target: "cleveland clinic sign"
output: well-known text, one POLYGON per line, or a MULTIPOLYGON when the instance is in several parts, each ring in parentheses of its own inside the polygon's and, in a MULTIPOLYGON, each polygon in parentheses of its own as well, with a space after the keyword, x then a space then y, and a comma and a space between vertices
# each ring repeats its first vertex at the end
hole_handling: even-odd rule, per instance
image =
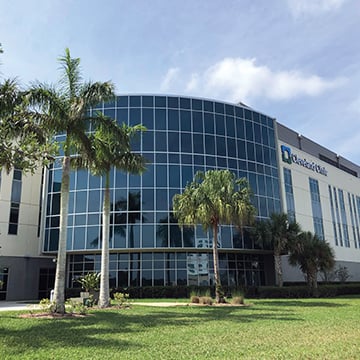
POLYGON ((281 145, 282 162, 283 161, 289 164, 290 164, 294 163, 300 166, 302 166, 308 169, 323 175, 326 176, 328 172, 325 167, 322 166, 312 161, 309 161, 304 158, 300 158, 297 154, 293 153, 292 152, 290 147, 283 145, 281 145))

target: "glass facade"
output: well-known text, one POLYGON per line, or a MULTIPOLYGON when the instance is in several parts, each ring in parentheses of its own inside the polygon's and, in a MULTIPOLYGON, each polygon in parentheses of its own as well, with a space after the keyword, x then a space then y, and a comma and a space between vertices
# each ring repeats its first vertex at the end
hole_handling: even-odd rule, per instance
POLYGON ((343 191, 342 189, 338 189, 338 196, 339 200, 341 217, 342 225, 343 232, 344 242, 345 247, 350 247, 350 244, 348 226, 346 213, 345 204, 343 191))
POLYGON ((330 204, 331 213, 332 219, 332 224, 334 236, 335 244, 337 247, 339 244, 337 228, 337 221, 335 215, 335 209, 333 197, 332 193, 332 189, 330 185, 328 185, 329 194, 330 204))
POLYGON ((311 178, 309 178, 309 183, 311 199, 313 217, 314 229, 315 234, 321 239, 324 240, 324 233, 323 218, 322 214, 321 201, 319 189, 318 180, 311 178))
MULTIPOLYGON (((113 168, 111 175, 111 226, 110 249, 112 253, 111 286, 171 284, 212 284, 213 269, 211 253, 212 233, 204 233, 201 227, 180 229, 172 213, 172 199, 175 194, 180 193, 198 170, 229 169, 239 177, 247 177, 254 194, 254 204, 258 210, 258 218, 267 218, 272 212, 281 212, 274 120, 246 107, 203 99, 169 96, 134 95, 117 97, 114 102, 102 105, 89 111, 99 111, 129 125, 142 124, 148 129, 132 145, 133 150, 142 154, 150 161, 147 170, 142 176, 127 175, 113 168)), ((100 251, 101 215, 103 182, 101 178, 93 176, 86 170, 71 172, 67 246, 68 251, 78 254, 68 257, 69 287, 74 279, 90 268, 96 271, 100 251)), ((264 282, 264 260, 245 230, 241 233, 231 226, 222 226, 219 233, 220 267, 224 285, 245 283, 252 284, 264 282)), ((44 253, 57 251, 59 229, 61 163, 56 161, 48 173, 48 185, 44 242, 44 253)))
POLYGON ((288 217, 290 221, 296 221, 295 212, 295 204, 293 190, 292 179, 291 170, 286 168, 284 168, 284 182, 285 188, 286 204, 288 217))
POLYGON ((348 195, 348 200, 350 211, 351 225, 355 248, 359 247, 357 245, 359 239, 358 234, 359 236, 359 230, 356 213, 356 209, 355 206, 352 205, 355 204, 354 195, 351 195, 349 192, 348 195))
POLYGON ((11 195, 11 202, 9 220, 8 230, 8 234, 17 235, 18 230, 19 216, 21 198, 22 184, 22 169, 15 168, 13 172, 13 177, 11 195))

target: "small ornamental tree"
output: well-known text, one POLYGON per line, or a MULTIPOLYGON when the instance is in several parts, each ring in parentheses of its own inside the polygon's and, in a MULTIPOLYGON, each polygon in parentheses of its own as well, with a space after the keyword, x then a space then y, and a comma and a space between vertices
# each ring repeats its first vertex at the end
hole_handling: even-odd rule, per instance
POLYGON ((211 170, 206 172, 197 172, 193 181, 186 186, 182 194, 175 195, 173 199, 173 211, 175 216, 178 220, 180 226, 193 226, 200 223, 205 231, 212 229, 213 233, 213 251, 214 273, 216 300, 217 304, 224 301, 219 272, 218 251, 218 230, 220 225, 232 224, 241 228, 246 225, 252 223, 254 220, 256 210, 251 202, 251 191, 246 179, 237 179, 233 173, 227 170, 211 170))

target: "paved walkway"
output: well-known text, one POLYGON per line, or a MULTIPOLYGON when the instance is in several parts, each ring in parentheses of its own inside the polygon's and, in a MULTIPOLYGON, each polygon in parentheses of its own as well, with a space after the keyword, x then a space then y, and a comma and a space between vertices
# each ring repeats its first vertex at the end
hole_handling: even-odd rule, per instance
POLYGON ((8 301, 0 301, 0 311, 5 311, 22 310, 26 310, 35 309, 39 307, 38 303, 21 301, 22 302, 8 301))

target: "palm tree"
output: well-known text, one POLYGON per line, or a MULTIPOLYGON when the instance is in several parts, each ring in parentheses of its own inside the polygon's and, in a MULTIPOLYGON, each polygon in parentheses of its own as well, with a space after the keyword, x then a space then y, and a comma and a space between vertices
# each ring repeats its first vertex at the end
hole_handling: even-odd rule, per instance
POLYGON ((30 110, 26 91, 22 90, 16 79, 7 79, 0 83, 0 169, 3 168, 9 173, 14 166, 21 168, 24 172, 29 171, 33 173, 36 168, 42 165, 48 165, 53 159, 53 154, 56 153, 56 146, 52 143, 48 141, 49 133, 38 124, 39 114, 31 109, 30 110))
POLYGON ((299 223, 294 222, 290 222, 286 213, 272 213, 269 219, 257 222, 254 230, 256 242, 264 248, 268 247, 274 251, 274 257, 275 271, 277 275, 277 283, 279 287, 283 287, 283 274, 281 260, 281 256, 288 252, 290 242, 296 238, 301 231, 299 223))
POLYGON ((109 306, 109 245, 110 223, 110 171, 113 166, 120 170, 134 174, 138 174, 144 171, 146 162, 145 158, 138 154, 131 152, 130 144, 132 139, 138 131, 143 131, 145 128, 139 125, 131 127, 124 124, 121 127, 114 121, 109 120, 111 124, 100 124, 96 131, 90 138, 93 145, 94 153, 92 157, 78 157, 73 160, 75 167, 84 167, 90 169, 93 175, 105 176, 105 182, 103 202, 102 241, 100 284, 99 307, 104 308, 109 306))
POLYGON ((83 157, 93 155, 90 139, 87 134, 88 123, 96 124, 105 120, 97 114, 89 115, 88 110, 103 101, 108 101, 114 98, 114 85, 110 82, 83 82, 80 71, 80 58, 71 58, 69 49, 65 49, 65 54, 58 59, 63 73, 57 88, 46 84, 38 83, 34 84, 29 92, 30 101, 44 116, 47 126, 57 134, 64 134, 66 137, 63 144, 62 167, 60 221, 60 227, 54 293, 55 312, 63 314, 65 310, 64 300, 66 257, 66 241, 69 197, 70 167, 70 158, 82 153, 83 157))
POLYGON ((319 271, 328 271, 334 268, 335 262, 334 252, 330 245, 326 242, 318 238, 318 236, 310 232, 302 232, 292 244, 290 248, 289 263, 294 266, 298 265, 306 278, 310 293, 314 296, 317 296, 317 291, 318 287, 317 278, 319 271))
POLYGON ((219 273, 218 256, 218 228, 220 225, 233 224, 240 227, 253 222, 255 215, 255 209, 251 202, 251 192, 248 183, 244 178, 240 179, 236 179, 235 175, 227 170, 211 170, 206 172, 197 172, 194 181, 186 186, 183 193, 175 195, 173 199, 173 203, 174 215, 178 218, 180 226, 192 226, 200 223, 205 231, 212 229, 214 238, 213 243, 214 278, 215 282, 216 302, 219 303, 224 301, 219 273))

